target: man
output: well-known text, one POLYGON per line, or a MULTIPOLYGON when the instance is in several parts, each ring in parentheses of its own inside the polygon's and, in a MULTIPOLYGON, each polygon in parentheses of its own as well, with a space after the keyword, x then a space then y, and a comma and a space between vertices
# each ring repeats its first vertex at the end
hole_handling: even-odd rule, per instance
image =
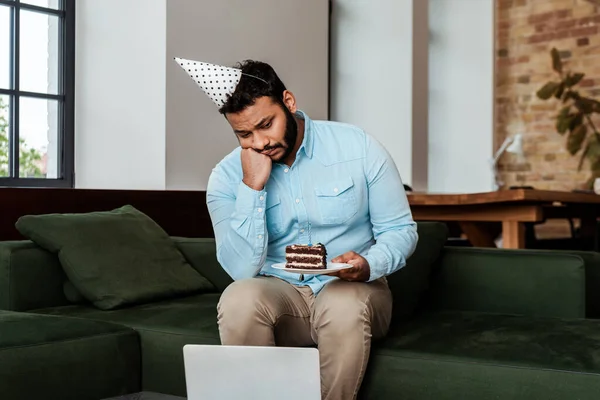
POLYGON ((390 327, 392 297, 384 277, 403 267, 417 244, 417 235, 401 179, 390 156, 378 142, 356 127, 334 122, 314 121, 298 108, 294 94, 287 89, 270 66, 262 62, 246 61, 237 70, 179 59, 180 64, 216 103, 235 133, 240 145, 215 167, 210 177, 207 190, 207 202, 215 233, 218 261, 235 281, 223 293, 218 306, 218 322, 221 340, 223 345, 247 345, 318 346, 321 366, 322 393, 324 399, 351 399, 356 397, 363 379, 372 340, 383 337, 390 327), (272 267, 273 263, 284 262, 286 244, 324 243, 332 262, 350 263, 352 267, 328 276, 289 273, 272 267))

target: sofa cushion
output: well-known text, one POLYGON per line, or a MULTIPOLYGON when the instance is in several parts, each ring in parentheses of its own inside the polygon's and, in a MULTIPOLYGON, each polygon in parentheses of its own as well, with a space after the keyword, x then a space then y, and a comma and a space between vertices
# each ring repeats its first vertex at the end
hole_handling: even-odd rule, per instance
POLYGON ((537 318, 510 315, 463 312, 441 312, 421 316, 407 324, 393 327, 386 339, 373 347, 371 364, 368 369, 365 384, 369 389, 369 398, 380 398, 385 393, 401 392, 405 398, 442 399, 522 398, 562 399, 567 398, 590 399, 600 391, 600 321, 579 319, 537 318))
POLYGON ((48 251, 58 254, 61 265, 69 279, 80 293, 97 307, 105 310, 167 298, 213 290, 213 285, 192 268, 167 234, 150 218, 131 206, 125 206, 115 210, 80 214, 56 214, 23 216, 17 222, 16 227, 25 236, 48 251))
POLYGON ((18 400, 23 399, 95 399, 126 394, 140 390, 140 347, 138 334, 130 328, 110 323, 70 318, 11 312, 0 312, 0 386, 2 390, 2 398, 18 400))
POLYGON ((379 353, 400 352, 405 356, 411 354, 415 356, 456 361, 509 365, 519 367, 558 369, 580 372, 600 373, 600 320, 545 318, 536 318, 513 315, 466 312, 441 312, 422 315, 414 321, 403 326, 396 327, 382 344, 379 353))
POLYGON ((185 298, 142 305, 118 310, 102 311, 92 307, 76 306, 59 307, 40 310, 35 312, 46 314, 75 316, 82 318, 99 320, 122 324, 135 329, 140 333, 143 358, 143 368, 142 383, 144 390, 185 396, 185 379, 183 361, 183 345, 188 344, 220 344, 217 322, 217 305, 220 294, 215 293, 192 296, 185 298))
POLYGON ((434 264, 438 259, 447 240, 448 234, 448 229, 446 225, 442 223, 428 222, 417 222, 417 228, 419 237, 417 246, 404 267, 387 277, 389 286, 393 296, 393 312, 392 321, 395 322, 409 318, 414 312, 419 304, 422 296, 429 286, 430 275, 434 264))

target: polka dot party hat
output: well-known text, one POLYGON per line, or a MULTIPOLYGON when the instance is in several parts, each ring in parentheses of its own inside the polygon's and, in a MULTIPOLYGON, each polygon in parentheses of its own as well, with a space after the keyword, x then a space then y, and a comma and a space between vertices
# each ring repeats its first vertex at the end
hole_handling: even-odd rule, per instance
POLYGON ((175 60, 189 75, 215 104, 219 107, 223 106, 227 100, 228 96, 234 92, 242 76, 242 72, 240 69, 228 67, 202 62, 184 59, 176 57, 175 60))

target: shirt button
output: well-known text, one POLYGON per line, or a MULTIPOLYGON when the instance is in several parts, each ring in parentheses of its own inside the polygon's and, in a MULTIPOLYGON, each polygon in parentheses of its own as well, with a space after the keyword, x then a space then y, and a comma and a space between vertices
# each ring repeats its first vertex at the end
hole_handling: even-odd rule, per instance
POLYGON ((260 196, 259 198, 261 202, 262 201, 264 200, 264 196, 260 196))
POLYGON ((258 238, 261 239, 263 238, 263 235, 258 235, 258 238))
POLYGON ((298 205, 300 203, 300 199, 296 199, 295 201, 298 205))
POLYGON ((305 231, 306 230, 302 229, 301 228, 300 233, 304 233, 305 231))
POLYGON ((339 191, 338 188, 334 188, 334 192, 337 193, 339 191))
POLYGON ((260 213, 262 213, 263 209, 262 208, 258 208, 257 212, 258 211, 260 213))
POLYGON ((283 172, 288 173, 289 171, 289 169, 287 168, 283 170, 285 171, 283 172))

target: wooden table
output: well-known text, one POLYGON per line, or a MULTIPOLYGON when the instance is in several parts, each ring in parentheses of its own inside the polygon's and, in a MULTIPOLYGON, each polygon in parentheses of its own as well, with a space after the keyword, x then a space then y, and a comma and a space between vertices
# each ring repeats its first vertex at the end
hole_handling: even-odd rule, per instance
POLYGON ((595 234, 597 221, 600 216, 600 196, 593 193, 585 193, 520 189, 484 193, 462 194, 445 194, 413 193, 407 194, 415 221, 433 221, 456 222, 473 245, 477 247, 495 247, 496 236, 501 232, 503 240, 503 248, 525 248, 525 222, 539 223, 551 219, 580 219, 582 235, 591 235, 595 234))

